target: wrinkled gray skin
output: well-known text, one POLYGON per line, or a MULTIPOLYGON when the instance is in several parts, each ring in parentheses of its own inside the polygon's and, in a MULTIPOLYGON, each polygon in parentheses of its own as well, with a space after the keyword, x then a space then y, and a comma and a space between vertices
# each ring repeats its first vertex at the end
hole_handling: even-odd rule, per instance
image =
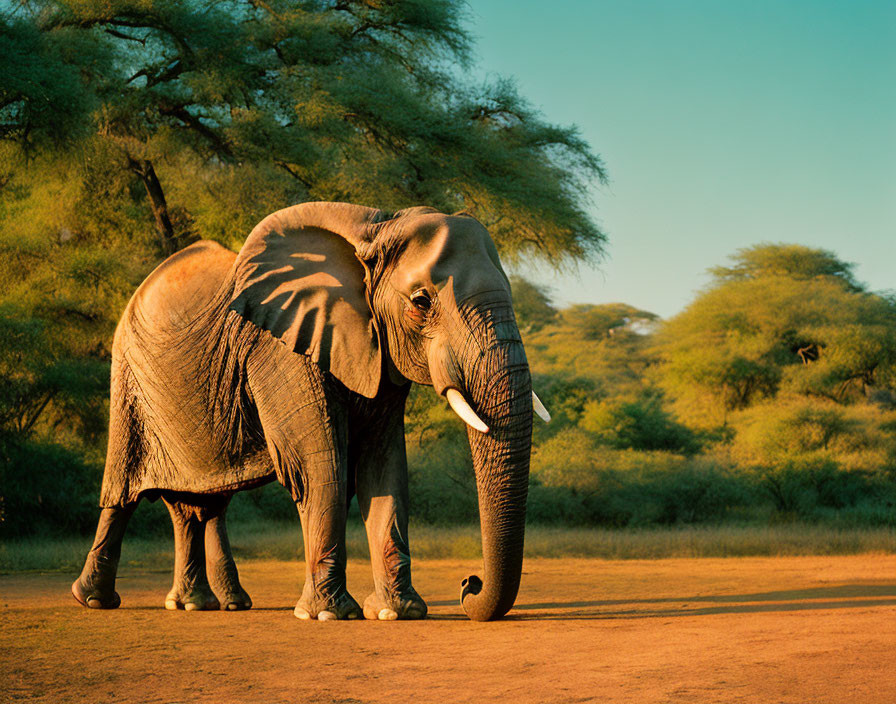
POLYGON ((403 417, 409 382, 432 385, 438 394, 457 388, 489 429, 488 434, 467 428, 478 487, 485 575, 463 580, 461 602, 473 620, 500 619, 514 604, 521 573, 532 420, 531 381, 511 304, 510 289, 487 231, 474 218, 415 207, 390 217, 378 210, 338 203, 307 203, 274 213, 255 228, 238 255, 208 241, 195 244, 165 260, 138 289, 122 317, 114 341, 109 446, 96 539, 72 591, 78 602, 93 608, 117 608, 115 577, 125 526, 141 497, 164 498, 175 526, 175 576, 166 608, 241 610, 252 605, 240 583, 227 538, 224 513, 233 492, 277 479, 293 494, 303 526, 307 572, 295 614, 301 618, 423 618, 427 607, 412 587, 407 530, 408 506, 403 417), (356 493, 368 536, 375 588, 360 607, 345 588, 345 529, 347 505, 356 493))

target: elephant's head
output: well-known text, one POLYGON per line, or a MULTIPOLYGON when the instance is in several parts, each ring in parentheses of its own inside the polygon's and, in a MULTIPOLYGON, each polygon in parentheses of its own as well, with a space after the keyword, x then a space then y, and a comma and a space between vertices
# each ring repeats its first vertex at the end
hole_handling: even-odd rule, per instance
POLYGON ((478 221, 467 215, 447 216, 429 208, 412 208, 389 217, 377 210, 339 203, 307 203, 272 214, 253 231, 239 255, 233 308, 301 353, 309 355, 353 391, 373 398, 383 382, 431 384, 466 421, 478 488, 485 569, 484 580, 472 575, 463 582, 462 603, 469 616, 477 621, 500 618, 511 608, 517 595, 522 563, 533 405, 529 370, 512 308, 510 287, 489 234, 478 221))

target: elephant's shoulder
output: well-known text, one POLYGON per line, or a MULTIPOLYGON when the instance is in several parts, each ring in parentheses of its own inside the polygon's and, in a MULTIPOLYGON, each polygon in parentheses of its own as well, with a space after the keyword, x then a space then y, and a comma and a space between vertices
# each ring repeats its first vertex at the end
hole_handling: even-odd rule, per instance
POLYGON ((144 324, 168 326, 187 323, 209 302, 227 278, 237 254, 213 241, 199 241, 167 258, 151 273, 136 291, 128 308, 129 313, 139 315, 144 324))

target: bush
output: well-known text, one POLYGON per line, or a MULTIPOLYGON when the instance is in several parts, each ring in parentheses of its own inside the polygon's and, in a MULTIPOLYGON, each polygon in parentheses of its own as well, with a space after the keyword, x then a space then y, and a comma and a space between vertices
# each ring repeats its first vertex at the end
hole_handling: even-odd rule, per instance
POLYGON ((529 512, 530 517, 534 522, 592 524, 619 527, 702 522, 723 519, 732 511, 748 504, 755 494, 747 477, 736 474, 706 458, 690 458, 666 452, 640 452, 632 450, 615 450, 602 446, 581 429, 563 431, 539 448, 533 457, 529 512))
POLYGON ((802 458, 788 461, 781 466, 758 469, 758 482, 760 487, 771 500, 777 512, 783 516, 808 520, 831 520, 840 511, 855 517, 862 515, 861 525, 881 525, 893 522, 896 502, 896 485, 882 473, 875 473, 857 470, 845 471, 833 460, 821 458, 802 458))
POLYGON ((22 441, 5 437, 0 439, 0 536, 15 537, 33 535, 40 533, 79 534, 88 532, 95 528, 98 512, 99 485, 103 466, 86 458, 84 453, 44 441, 22 441))
POLYGON ((660 396, 646 395, 634 400, 616 399, 600 401, 590 401, 585 404, 580 424, 583 429, 595 435, 602 443, 619 449, 658 450, 691 454, 698 450, 698 444, 695 436, 690 430, 673 419, 662 406, 660 396))
POLYGON ((257 488, 236 493, 228 509, 228 519, 236 521, 249 522, 261 520, 284 521, 296 521, 298 515, 298 511, 289 491, 274 481, 257 488))
POLYGON ((410 442, 408 446, 410 516, 423 522, 444 524, 467 523, 478 521, 478 497, 468 443, 463 429, 453 421, 443 428, 440 435, 435 433, 421 444, 417 442, 410 442))

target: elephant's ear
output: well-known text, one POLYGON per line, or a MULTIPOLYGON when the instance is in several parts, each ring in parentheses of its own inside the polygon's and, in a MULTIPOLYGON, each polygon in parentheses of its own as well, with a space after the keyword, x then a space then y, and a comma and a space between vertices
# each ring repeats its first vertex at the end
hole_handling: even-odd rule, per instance
POLYGON ((378 333, 368 300, 366 283, 368 272, 355 252, 370 244, 374 224, 384 219, 382 211, 340 203, 306 203, 279 211, 267 217, 253 230, 240 252, 234 265, 235 288, 230 308, 259 327, 268 331, 296 353, 306 355, 352 390, 367 397, 375 396, 380 382, 381 351, 378 333))

